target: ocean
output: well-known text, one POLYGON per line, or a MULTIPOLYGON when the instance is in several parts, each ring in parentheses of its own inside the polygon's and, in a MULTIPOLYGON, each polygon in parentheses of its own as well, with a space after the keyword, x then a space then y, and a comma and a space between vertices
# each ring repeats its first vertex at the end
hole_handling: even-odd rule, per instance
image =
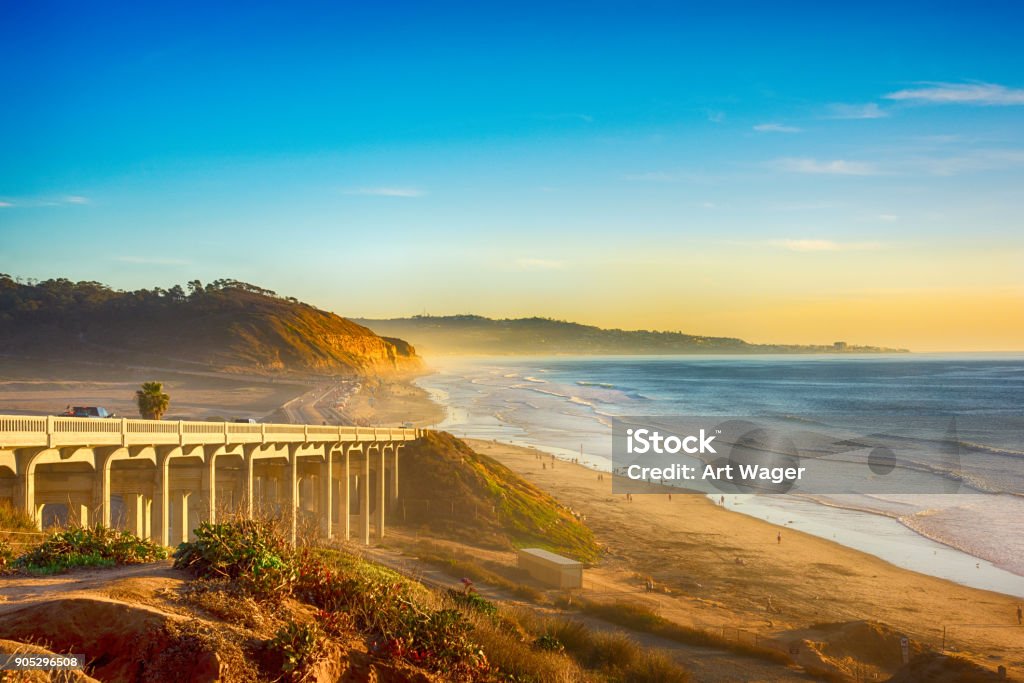
MULTIPOLYGON (((868 355, 628 357, 505 357, 441 360, 434 363, 436 372, 417 381, 448 411, 440 427, 458 435, 529 445, 607 472, 611 467, 611 419, 622 416, 778 416, 821 419, 830 415, 881 415, 911 423, 918 417, 957 418, 964 425, 979 417, 1012 425, 1010 429, 962 435, 962 456, 970 466, 971 477, 959 482, 957 493, 727 495, 730 509, 826 538, 875 555, 897 565, 977 587, 1024 597, 1024 435, 1018 428, 1024 415, 1024 355, 868 355)), ((946 484, 958 474, 937 469, 928 473, 946 484)), ((920 447, 928 449, 932 435, 921 434, 920 447)))

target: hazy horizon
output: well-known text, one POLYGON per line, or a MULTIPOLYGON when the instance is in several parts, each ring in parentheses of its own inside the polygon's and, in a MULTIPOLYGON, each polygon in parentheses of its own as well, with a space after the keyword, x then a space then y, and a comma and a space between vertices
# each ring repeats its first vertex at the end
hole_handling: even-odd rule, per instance
POLYGON ((69 3, 11 6, 0 29, 0 57, 8 66, 0 125, 0 270, 11 275, 95 280, 126 290, 234 276, 352 318, 391 318, 416 313, 555 318, 610 328, 671 330, 764 343, 873 345, 927 351, 1024 351, 1024 80, 1024 53, 1014 30, 1024 17, 1020 4, 865 4, 852 6, 734 4, 727 7, 686 7, 675 4, 486 7, 467 3, 373 6, 105 8, 69 3))

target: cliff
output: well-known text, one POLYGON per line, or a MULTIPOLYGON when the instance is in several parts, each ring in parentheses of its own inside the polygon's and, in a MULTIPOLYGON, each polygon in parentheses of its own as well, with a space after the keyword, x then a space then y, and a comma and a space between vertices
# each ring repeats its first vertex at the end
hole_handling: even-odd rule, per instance
POLYGON ((61 279, 25 284, 0 274, 0 343, 6 354, 58 361, 65 360, 108 362, 210 369, 214 371, 357 376, 415 372, 422 366, 413 346, 399 339, 384 339, 366 328, 340 316, 248 284, 231 280, 219 280, 207 287, 192 281, 188 295, 182 287, 124 292, 93 282, 73 282, 61 279))

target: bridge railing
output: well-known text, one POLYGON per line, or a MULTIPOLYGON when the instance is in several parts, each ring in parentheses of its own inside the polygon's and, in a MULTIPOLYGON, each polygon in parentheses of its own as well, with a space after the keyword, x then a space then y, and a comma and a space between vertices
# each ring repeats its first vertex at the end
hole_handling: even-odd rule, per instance
POLYGON ((233 423, 225 422, 167 421, 121 418, 106 419, 53 416, 20 416, 0 415, 0 448, 39 446, 53 447, 80 446, 208 444, 302 443, 377 441, 400 441, 416 439, 423 433, 419 429, 315 425, 233 423))

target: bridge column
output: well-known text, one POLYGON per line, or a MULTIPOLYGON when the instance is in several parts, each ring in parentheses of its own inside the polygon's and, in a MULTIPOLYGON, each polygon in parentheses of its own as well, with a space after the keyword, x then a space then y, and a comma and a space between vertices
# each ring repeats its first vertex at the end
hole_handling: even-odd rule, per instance
POLYGON ((298 457, 299 445, 289 445, 289 470, 287 503, 290 510, 290 541, 292 546, 296 546, 297 538, 298 494, 298 457))
POLYGON ((202 473, 201 482, 200 500, 206 499, 206 520, 212 524, 216 524, 216 463, 219 447, 207 448, 205 454, 205 468, 202 473))
POLYGON ((17 482, 15 491, 16 501, 16 506, 22 510, 35 521, 37 529, 42 530, 42 517, 36 505, 35 482, 35 473, 37 457, 46 448, 28 448, 14 450, 17 469, 17 482))
POLYGON ((146 508, 147 504, 145 495, 141 493, 130 493, 124 495, 125 504, 127 512, 127 523, 128 531, 141 538, 145 538, 145 526, 146 508))
POLYGON ((177 491, 177 500, 179 504, 178 517, 177 521, 179 526, 177 537, 175 540, 175 545, 189 541, 190 531, 189 499, 192 492, 185 490, 177 491))
POLYGON ((256 447, 252 446, 246 446, 243 451, 242 489, 243 503, 243 510, 246 517, 250 519, 253 517, 254 477, 254 452, 256 447))
MULTIPOLYGON (((68 512, 68 524, 73 524, 85 527, 89 527, 89 506, 81 503, 70 502, 66 505, 68 512)), ((41 523, 41 513, 42 505, 40 505, 40 525, 41 523)))
POLYGON ((386 471, 387 451, 394 448, 393 443, 389 443, 380 448, 376 487, 377 491, 376 510, 376 538, 379 540, 383 539, 385 534, 385 512, 387 499, 386 476, 386 471))
POLYGON ((143 503, 142 511, 143 515, 141 530, 141 537, 147 540, 152 540, 152 525, 153 503, 152 497, 144 496, 142 497, 143 503))
POLYGON ((325 459, 321 466, 320 478, 321 482, 320 512, 322 527, 322 532, 325 538, 329 540, 333 538, 333 491, 334 487, 333 472, 333 463, 334 449, 331 444, 324 444, 325 459))
POLYGON ((376 444, 372 444, 365 449, 363 454, 362 469, 359 485, 360 491, 360 504, 361 540, 364 545, 370 545, 370 462, 371 452, 376 444))
POLYGON ((390 504, 393 509, 397 502, 399 494, 399 450, 404 447, 404 443, 394 445, 394 451, 392 461, 392 476, 391 481, 390 504))
POLYGON ((112 525, 111 498, 112 493, 111 480, 112 476, 111 472, 113 461, 125 458, 128 454, 128 450, 122 447, 104 448, 94 450, 96 470, 96 482, 93 493, 94 501, 98 500, 100 507, 99 522, 108 528, 112 525))
POLYGON ((342 475, 340 479, 341 507, 341 521, 343 529, 344 538, 345 542, 351 539, 351 521, 350 517, 351 501, 351 485, 350 452, 356 447, 352 445, 344 445, 342 449, 344 459, 342 475))
POLYGON ((153 515, 151 536, 157 544, 167 546, 171 545, 170 530, 170 458, 182 452, 180 447, 173 448, 158 448, 156 455, 157 463, 154 486, 154 497, 153 506, 155 510, 153 515))

